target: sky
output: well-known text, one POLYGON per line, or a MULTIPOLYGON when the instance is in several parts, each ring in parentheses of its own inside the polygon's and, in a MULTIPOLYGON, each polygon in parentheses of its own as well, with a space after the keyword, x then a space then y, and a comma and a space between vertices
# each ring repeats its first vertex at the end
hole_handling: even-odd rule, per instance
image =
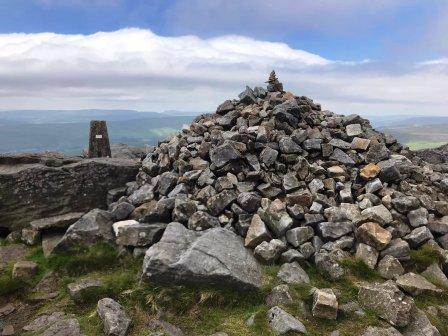
POLYGON ((325 108, 341 114, 384 115, 410 114, 429 115, 448 115, 448 1, 444 0, 234 0, 0 0, 0 109, 81 109, 85 108, 130 109, 145 111, 179 110, 184 111, 212 111, 224 100, 235 97, 247 86, 263 86, 271 69, 275 69, 286 90, 311 97, 325 108))

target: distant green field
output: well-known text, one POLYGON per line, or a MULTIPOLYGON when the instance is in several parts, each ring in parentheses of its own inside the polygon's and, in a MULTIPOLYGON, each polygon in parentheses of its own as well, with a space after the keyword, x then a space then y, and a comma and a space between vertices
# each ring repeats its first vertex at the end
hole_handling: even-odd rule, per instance
POLYGON ((414 125, 387 127, 381 127, 377 129, 384 133, 388 133, 396 137, 399 142, 409 147, 410 149, 415 150, 439 147, 444 144, 448 143, 448 124, 442 124, 426 125, 414 125))
POLYGON ((447 143, 445 142, 440 142, 422 141, 411 141, 404 144, 407 146, 412 150, 428 149, 433 148, 439 147, 447 143))

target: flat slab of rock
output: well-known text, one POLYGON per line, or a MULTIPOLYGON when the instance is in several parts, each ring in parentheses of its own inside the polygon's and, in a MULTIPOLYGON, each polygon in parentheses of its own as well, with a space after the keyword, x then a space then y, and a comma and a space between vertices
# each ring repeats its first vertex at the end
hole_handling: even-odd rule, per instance
POLYGON ((262 285, 262 267, 254 257, 251 250, 245 248, 243 239, 232 232, 222 228, 214 228, 200 232, 189 230, 179 223, 169 223, 160 241, 156 244, 150 247, 146 253, 143 265, 143 277, 154 283, 201 284, 210 286, 234 288, 238 290, 253 289, 259 289, 262 285))
POLYGON ((97 312, 99 316, 103 323, 105 335, 110 336, 125 336, 127 333, 131 323, 131 320, 126 313, 123 307, 118 303, 112 299, 108 298, 104 298, 99 300, 97 306, 97 312))
POLYGON ((81 218, 85 214, 82 212, 71 212, 69 213, 52 217, 38 219, 33 221, 30 223, 31 227, 37 230, 61 229, 65 229, 67 228, 81 218))
POLYGON ((268 323, 270 327, 276 334, 283 335, 292 332, 296 332, 304 334, 308 333, 307 332, 305 326, 298 320, 293 316, 277 306, 270 309, 267 313, 267 317, 268 323))
POLYGON ((381 284, 369 284, 361 286, 358 295, 358 303, 365 309, 370 309, 375 312, 379 316, 391 324, 398 327, 404 327, 408 325, 411 319, 411 310, 413 309, 414 305, 412 298, 405 296, 399 289, 394 282, 390 280, 381 284))
POLYGON ((397 277, 396 282, 399 287, 408 293, 414 296, 419 295, 423 293, 440 293, 443 291, 431 283, 422 276, 411 272, 397 277))

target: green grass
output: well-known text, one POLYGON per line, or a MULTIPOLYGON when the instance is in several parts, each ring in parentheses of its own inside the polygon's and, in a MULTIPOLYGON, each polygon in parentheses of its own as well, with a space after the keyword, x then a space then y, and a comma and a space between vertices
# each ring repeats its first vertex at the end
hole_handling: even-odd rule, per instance
POLYGON ((428 245, 424 245, 417 250, 410 250, 410 261, 408 265, 411 270, 420 273, 424 271, 424 270, 432 264, 440 261, 440 257, 438 252, 435 249, 428 245))
POLYGON ((410 141, 405 143, 405 145, 409 147, 412 150, 428 149, 433 148, 437 148, 447 143, 443 141, 410 141))
POLYGON ((37 263, 45 270, 52 270, 64 275, 75 276, 80 276, 87 273, 97 271, 104 271, 112 269, 119 266, 119 260, 117 252, 115 248, 107 244, 99 244, 87 249, 82 249, 74 250, 64 253, 60 253, 50 256, 47 260, 44 256, 41 248, 34 248, 27 259, 37 263))
POLYGON ((380 279, 380 277, 376 271, 368 266, 362 259, 354 258, 346 258, 342 260, 341 265, 348 269, 351 274, 360 279, 365 280, 371 281, 380 279))
MULTIPOLYGON (((102 324, 96 313, 96 305, 98 300, 104 297, 110 297, 123 305, 133 322, 129 336, 147 336, 149 320, 163 311, 163 319, 181 328, 186 335, 208 336, 216 332, 222 331, 232 336, 274 336, 267 323, 266 314, 269 308, 265 302, 266 296, 274 286, 280 284, 277 275, 280 267, 275 265, 264 267, 264 277, 263 288, 259 291, 237 292, 232 290, 190 286, 162 286, 140 281, 142 260, 129 257, 118 257, 114 249, 106 245, 98 245, 90 249, 69 254, 57 255, 49 259, 45 259, 41 249, 33 249, 28 259, 37 262, 43 271, 56 271, 60 279, 61 294, 58 298, 47 303, 39 312, 50 312, 55 309, 76 315, 83 331, 86 335, 102 335, 102 324), (103 282, 103 286, 86 293, 81 304, 73 302, 67 293, 67 284, 87 277, 100 278, 103 282), (253 313, 255 317, 254 324, 249 327, 244 323, 253 313)), ((355 275, 365 266, 355 262, 349 268, 351 274, 338 281, 332 281, 327 274, 321 272, 313 265, 303 265, 310 278, 310 284, 290 286, 294 302, 283 307, 288 312, 303 322, 311 336, 325 335, 337 329, 344 335, 360 334, 369 325, 376 325, 382 322, 372 313, 368 312, 362 317, 340 315, 336 321, 318 319, 304 313, 299 306, 299 300, 306 302, 309 308, 312 299, 310 292, 311 287, 326 288, 334 288, 340 304, 356 300, 358 290, 355 275)))
POLYGON ((28 286, 28 283, 21 279, 13 279, 12 276, 12 265, 8 265, 2 272, 0 275, 0 296, 4 296, 9 295, 16 293, 19 293, 28 286))

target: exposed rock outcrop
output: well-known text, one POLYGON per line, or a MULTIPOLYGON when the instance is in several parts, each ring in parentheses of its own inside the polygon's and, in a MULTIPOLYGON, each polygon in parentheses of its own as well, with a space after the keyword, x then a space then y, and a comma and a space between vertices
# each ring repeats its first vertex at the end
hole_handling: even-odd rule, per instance
POLYGON ((71 212, 86 212, 94 208, 106 208, 108 191, 115 188, 122 187, 128 182, 133 180, 138 171, 139 165, 138 161, 121 159, 85 159, 65 157, 57 154, 17 154, 17 155, 0 155, 0 214, 0 228, 5 228, 11 231, 27 227, 33 220, 65 214, 71 212))

